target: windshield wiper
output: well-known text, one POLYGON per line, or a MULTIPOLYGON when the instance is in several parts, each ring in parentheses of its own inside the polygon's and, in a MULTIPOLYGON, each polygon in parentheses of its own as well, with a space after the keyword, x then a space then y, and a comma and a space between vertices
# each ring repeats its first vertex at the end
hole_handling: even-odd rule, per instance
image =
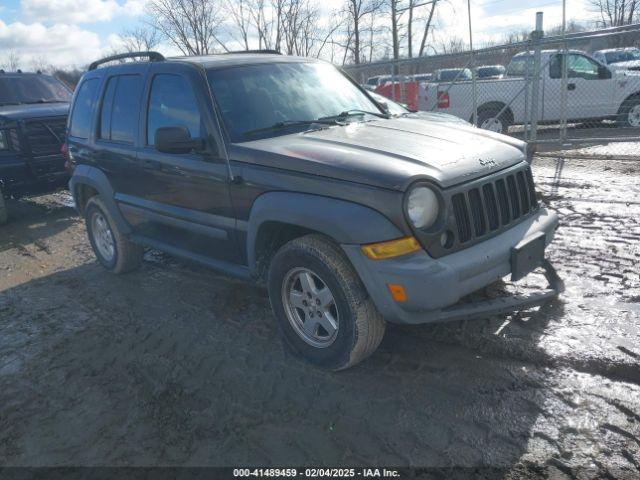
POLYGON ((243 132, 243 136, 250 136, 261 133, 286 129, 291 127, 304 126, 310 126, 315 124, 326 125, 337 125, 342 124, 337 119, 323 118, 322 119, 312 120, 291 120, 281 121, 269 126, 243 132))
POLYGON ((323 117, 319 120, 324 120, 335 119, 342 120, 346 119, 351 116, 358 116, 370 115, 375 116, 381 118, 389 119, 390 115, 379 112, 375 112, 357 109, 351 109, 342 112, 337 115, 325 117, 323 117))
POLYGON ((52 100, 39 99, 39 100, 24 102, 21 103, 28 104, 39 104, 58 103, 67 103, 63 100, 58 100, 50 99, 52 100))

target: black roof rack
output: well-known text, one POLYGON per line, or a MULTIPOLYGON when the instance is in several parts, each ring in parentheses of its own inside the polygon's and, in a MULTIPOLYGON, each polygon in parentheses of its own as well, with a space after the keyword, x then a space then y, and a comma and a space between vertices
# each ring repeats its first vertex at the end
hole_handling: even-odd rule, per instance
POLYGON ((273 49, 256 49, 252 50, 245 50, 233 51, 225 52, 225 54, 272 54, 281 55, 281 52, 277 50, 273 49))
POLYGON ((110 62, 127 58, 148 57, 149 61, 153 62, 158 61, 164 61, 165 57, 161 54, 157 52, 153 51, 141 51, 139 52, 133 52, 114 55, 98 60, 90 64, 89 70, 94 70, 100 65, 110 62))

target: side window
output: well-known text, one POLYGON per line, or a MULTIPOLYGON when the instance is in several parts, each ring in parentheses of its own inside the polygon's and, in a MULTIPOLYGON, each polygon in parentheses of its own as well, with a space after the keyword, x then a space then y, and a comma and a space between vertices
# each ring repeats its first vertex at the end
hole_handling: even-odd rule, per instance
MULTIPOLYGON (((567 74, 568 78, 582 78, 588 80, 594 80, 599 78, 599 64, 591 59, 582 55, 576 54, 569 54, 568 57, 567 74)), ((558 79, 562 77, 562 55, 554 55, 550 63, 549 70, 550 77, 554 79, 558 79)))
POLYGON ((599 79, 598 71, 599 65, 591 59, 585 56, 577 54, 570 54, 568 60, 568 76, 571 78, 583 78, 587 80, 599 79))
POLYGON ((110 139, 111 125, 111 116, 113 99, 117 83, 118 77, 113 77, 108 80, 107 88, 106 88, 102 102, 100 120, 100 129, 99 138, 104 139, 110 139))
POLYGON ((549 65, 549 74, 550 78, 554 79, 558 79, 562 77, 561 55, 554 55, 551 59, 549 65))
POLYGON ((80 86, 75 101, 71 118, 69 135, 73 137, 83 138, 85 139, 89 137, 94 109, 96 102, 96 93, 99 82, 97 78, 84 81, 80 86))
POLYGON ((110 78, 104 96, 100 120, 100 139, 132 144, 137 133, 138 117, 140 103, 141 85, 141 79, 139 75, 123 75, 110 78))
POLYGON ((157 128, 173 126, 184 126, 188 129, 193 139, 201 136, 201 119, 195 96, 189 83, 181 76, 169 74, 159 74, 154 77, 151 88, 147 117, 147 145, 153 145, 157 128))

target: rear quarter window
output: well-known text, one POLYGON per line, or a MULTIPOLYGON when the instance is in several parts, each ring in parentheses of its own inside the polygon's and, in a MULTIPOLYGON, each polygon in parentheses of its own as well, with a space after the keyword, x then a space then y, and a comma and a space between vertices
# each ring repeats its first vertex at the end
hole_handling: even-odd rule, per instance
POLYGON ((97 78, 85 80, 80 86, 74 104, 70 122, 69 135, 73 137, 81 138, 85 139, 89 137, 94 109, 96 102, 96 95, 99 82, 97 78))

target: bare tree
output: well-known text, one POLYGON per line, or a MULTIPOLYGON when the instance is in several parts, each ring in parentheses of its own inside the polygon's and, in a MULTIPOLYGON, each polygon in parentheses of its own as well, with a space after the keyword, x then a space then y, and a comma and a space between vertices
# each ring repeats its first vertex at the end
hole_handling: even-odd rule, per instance
POLYGON ((229 50, 219 36, 223 19, 222 3, 218 0, 149 0, 147 7, 150 18, 150 25, 157 30, 180 50, 184 55, 202 55, 213 53, 216 45, 227 51, 229 50))
POLYGON ((463 38, 456 36, 450 36, 445 40, 440 40, 437 51, 442 54, 447 54, 466 52, 469 48, 467 44, 463 38))
POLYGON ((81 70, 77 69, 67 70, 69 69, 62 69, 58 68, 53 70, 52 74, 57 78, 62 81, 73 90, 76 86, 83 73, 81 70))
POLYGON ((640 0, 589 0, 589 2, 595 10, 599 13, 601 18, 600 23, 602 27, 609 27, 620 26, 630 24, 637 20, 640 12, 640 0))
POLYGON ((147 25, 134 28, 125 30, 124 29, 121 35, 124 49, 128 52, 150 51, 155 49, 160 43, 162 38, 159 30, 158 30, 147 25))
POLYGON ((11 71, 16 71, 20 68, 21 62, 21 56, 14 50, 9 50, 6 56, 6 61, 2 64, 2 68, 11 71))
POLYGON ((31 59, 30 64, 31 69, 36 72, 40 72, 43 73, 51 71, 52 67, 45 55, 40 54, 40 55, 35 56, 31 59))
POLYGON ((285 0, 282 5, 283 9, 281 18, 277 19, 279 27, 276 37, 280 38, 281 48, 284 53, 291 55, 314 56, 318 56, 320 47, 326 45, 330 36, 324 32, 320 25, 320 11, 317 4, 309 0, 285 0))
POLYGON ((425 53, 426 43, 429 32, 432 27, 432 24, 437 4, 441 0, 432 0, 428 7, 429 9, 428 15, 424 25, 423 34, 418 55, 422 57, 425 53))
POLYGON ((232 38, 241 43, 245 50, 249 50, 249 40, 250 30, 255 17, 254 7, 259 9, 259 5, 253 5, 248 2, 251 0, 226 0, 225 10, 233 24, 233 28, 231 28, 229 32, 232 38))
POLYGON ((400 53, 399 25, 400 16, 402 12, 401 5, 401 0, 388 0, 389 7, 390 11, 391 29, 391 36, 393 56, 395 60, 399 59, 400 53))
MULTIPOLYGON (((350 44, 354 63, 358 64, 361 62, 363 54, 363 44, 362 40, 363 34, 367 34, 366 29, 370 25, 365 23, 367 17, 373 18, 375 13, 380 10, 383 3, 383 0, 346 0, 346 4, 343 12, 347 17, 349 23, 348 32, 353 40, 350 44)), ((369 28, 374 28, 371 24, 369 28)))

